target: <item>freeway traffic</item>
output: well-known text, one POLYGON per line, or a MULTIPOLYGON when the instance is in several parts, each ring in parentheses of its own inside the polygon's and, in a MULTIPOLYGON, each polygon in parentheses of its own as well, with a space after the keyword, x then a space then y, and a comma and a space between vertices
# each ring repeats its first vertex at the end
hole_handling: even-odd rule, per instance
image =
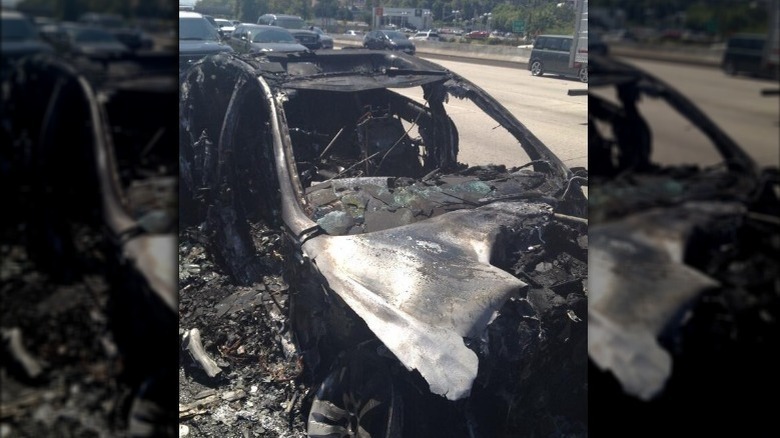
MULTIPOLYGON (((664 80, 694 102, 746 151, 761 166, 776 165, 780 160, 780 107, 776 96, 762 96, 761 91, 773 85, 765 80, 743 77, 731 77, 714 68, 636 59, 625 60, 664 80)), ((495 66, 437 58, 431 60, 463 75, 493 95, 570 166, 587 166, 587 100, 583 97, 568 96, 566 91, 585 87, 575 81, 551 77, 533 77, 525 69, 495 66)), ((642 110, 651 124, 665 127, 654 131, 654 143, 659 149, 657 157, 667 163, 684 162, 702 165, 716 164, 720 158, 709 141, 686 121, 667 106, 656 102, 642 102, 642 110)), ((483 151, 479 151, 479 157, 486 158, 483 151)), ((495 153, 512 154, 512 150, 495 153)))
MULTIPOLYGON (((470 62, 447 60, 438 58, 431 60, 469 79, 493 96, 500 102, 519 120, 524 124, 570 167, 582 166, 587 168, 587 100, 585 96, 568 96, 567 91, 573 89, 583 89, 587 86, 575 80, 552 77, 534 77, 525 69, 483 65, 470 62)), ((463 157, 473 164, 486 164, 490 162, 507 162, 506 157, 516 157, 515 164, 519 165, 525 162, 518 145, 517 150, 480 148, 473 150, 463 149, 463 157)), ((460 133, 463 144, 485 144, 484 139, 473 138, 481 121, 477 119, 469 120, 470 116, 477 113, 465 107, 459 107, 460 102, 451 100, 447 111, 454 117, 462 118, 475 129, 460 133)))

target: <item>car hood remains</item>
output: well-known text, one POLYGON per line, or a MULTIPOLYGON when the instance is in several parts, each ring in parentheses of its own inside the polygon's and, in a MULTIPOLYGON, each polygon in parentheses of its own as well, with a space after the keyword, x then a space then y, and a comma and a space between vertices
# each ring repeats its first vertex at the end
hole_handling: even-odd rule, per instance
POLYGON ((720 284, 715 279, 686 264, 686 251, 697 236, 697 230, 738 225, 745 213, 745 207, 739 203, 692 201, 679 206, 653 209, 615 221, 590 227, 589 259, 591 302, 589 306, 588 350, 591 357, 602 369, 610 369, 621 383, 625 391, 647 401, 662 391, 672 371, 672 357, 657 341, 664 331, 676 329, 687 310, 704 291, 720 284))
POLYGON ((546 204, 498 202, 474 209, 449 212, 425 221, 378 232, 349 236, 318 236, 303 244, 304 253, 314 261, 331 288, 362 318, 376 335, 408 369, 419 371, 429 384, 432 392, 454 400, 467 397, 478 370, 478 356, 464 344, 464 338, 479 339, 498 310, 511 295, 518 293, 527 285, 507 272, 491 264, 491 258, 506 230, 527 229, 528 236, 548 222, 553 208, 546 204))

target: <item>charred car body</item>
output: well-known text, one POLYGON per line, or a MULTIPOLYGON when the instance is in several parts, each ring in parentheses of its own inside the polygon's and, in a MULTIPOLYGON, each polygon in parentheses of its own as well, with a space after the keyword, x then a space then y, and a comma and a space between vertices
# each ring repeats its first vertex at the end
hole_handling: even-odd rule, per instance
POLYGON ((585 436, 587 428, 585 367, 586 257, 586 203, 578 177, 520 122, 477 86, 438 65, 402 54, 356 49, 352 51, 254 56, 215 55, 195 64, 183 80, 181 94, 182 220, 203 225, 212 259, 239 283, 250 285, 260 276, 249 221, 283 229, 285 275, 291 287, 289 314, 294 339, 306 368, 305 379, 316 387, 308 399, 308 433, 313 436, 468 436, 510 436, 547 430, 585 436), (505 131, 504 140, 529 157, 522 166, 460 164, 459 149, 468 143, 447 111, 449 98, 474 107, 485 119, 485 131, 505 131))
POLYGON ((124 376, 136 392, 129 416, 130 432, 141 436, 173 436, 175 424, 175 382, 177 303, 175 256, 177 213, 177 157, 175 120, 178 84, 176 55, 163 53, 136 57, 132 62, 122 61, 107 69, 85 58, 66 59, 50 55, 38 55, 21 60, 10 75, 3 116, 13 151, 11 185, 26 189, 25 210, 28 251, 42 271, 66 284, 86 275, 79 241, 85 234, 100 236, 105 271, 100 271, 112 289, 110 317, 113 335, 122 353, 124 376), (172 114, 168 120, 158 114, 172 114))
MULTIPOLYGON (((687 98, 660 80, 632 66, 607 57, 593 57, 590 65, 589 120, 590 294, 588 348, 591 365, 590 385, 598 396, 591 399, 591 431, 616 433, 615 416, 648 426, 641 436, 658 436, 670 431, 722 432, 732 427, 744 433, 761 435, 771 423, 771 409, 750 401, 750 392, 758 386, 774 391, 780 385, 774 371, 779 365, 772 352, 778 341, 777 321, 780 292, 777 256, 780 245, 780 179, 776 168, 759 170, 750 157, 687 98), (651 135, 669 126, 653 124, 642 109, 663 103, 679 114, 687 130, 694 125, 721 158, 710 166, 661 159, 658 151, 664 145, 651 135), (686 408, 694 404, 700 409, 696 414, 686 408)), ((685 140, 672 145, 680 156, 685 140)))

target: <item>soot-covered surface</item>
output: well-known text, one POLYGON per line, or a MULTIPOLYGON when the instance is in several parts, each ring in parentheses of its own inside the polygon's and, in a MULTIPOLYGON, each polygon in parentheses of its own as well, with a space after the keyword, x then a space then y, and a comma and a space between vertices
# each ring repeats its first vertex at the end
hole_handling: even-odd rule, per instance
MULTIPOLYGON (((239 286, 216 270, 202 244, 203 236, 198 227, 186 228, 180 241, 180 334, 182 338, 180 369, 180 432, 189 436, 207 436, 240 432, 243 436, 290 437, 305 436, 306 419, 314 387, 290 336, 287 303, 291 291, 284 279, 284 260, 281 254, 281 234, 256 223, 250 228, 264 273, 262 281, 249 286, 239 286), (205 350, 221 371, 211 378, 189 353, 187 335, 197 328, 205 350)), ((541 240, 530 248, 514 248, 511 272, 531 285, 524 293, 511 299, 488 329, 486 346, 502 360, 485 360, 475 383, 474 395, 510 411, 482 412, 477 406, 476 415, 496 421, 491 427, 503 436, 533 435, 587 437, 587 385, 585 377, 587 292, 586 239, 577 226, 555 223, 545 228, 545 234, 533 237, 541 240)), ((442 409, 443 399, 422 393, 420 400, 409 399, 409 404, 418 403, 418 416, 426 423, 411 428, 432 433, 447 430, 446 410, 442 409)))
POLYGON ((264 269, 263 281, 249 286, 235 286, 228 277, 219 273, 207 257, 197 228, 188 228, 182 233, 179 245, 180 267, 180 334, 183 340, 179 370, 180 436, 213 436, 239 434, 243 436, 276 437, 305 437, 305 419, 301 413, 301 401, 311 388, 299 381, 302 367, 290 342, 287 321, 288 288, 281 275, 281 263, 278 232, 256 226, 253 231, 264 269), (186 349, 184 335, 193 329, 198 329, 206 352, 222 371, 212 378, 194 361, 186 349))
POLYGON ((79 271, 72 271, 73 280, 66 282, 54 278, 31 261, 24 244, 24 224, 10 220, 3 223, 0 251, 0 320, 2 324, 2 366, 0 372, 0 425, 2 436, 34 437, 47 436, 101 437, 124 436, 127 426, 127 416, 132 400, 132 386, 123 374, 123 363, 109 325, 109 287, 99 249, 102 237, 93 230, 83 229, 76 241, 81 253, 75 264, 79 271), (41 367, 26 370, 11 347, 14 332, 20 336, 19 340, 31 361, 41 367))

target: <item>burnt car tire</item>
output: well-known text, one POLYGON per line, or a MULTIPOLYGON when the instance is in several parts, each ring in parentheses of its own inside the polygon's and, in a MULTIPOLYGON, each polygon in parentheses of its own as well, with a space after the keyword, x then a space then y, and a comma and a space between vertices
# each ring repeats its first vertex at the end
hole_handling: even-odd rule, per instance
POLYGON ((403 428, 403 404, 399 389, 395 385, 389 368, 381 357, 357 351, 340 360, 319 386, 310 410, 307 423, 307 435, 311 437, 361 437, 382 438, 401 437, 403 428))
POLYGON ((538 60, 536 60, 532 62, 531 67, 531 71, 532 75, 537 76, 541 76, 544 74, 544 70, 542 62, 538 60))
POLYGON ((587 65, 583 65, 580 69, 578 73, 578 79, 583 83, 587 83, 588 81, 588 72, 587 65))

